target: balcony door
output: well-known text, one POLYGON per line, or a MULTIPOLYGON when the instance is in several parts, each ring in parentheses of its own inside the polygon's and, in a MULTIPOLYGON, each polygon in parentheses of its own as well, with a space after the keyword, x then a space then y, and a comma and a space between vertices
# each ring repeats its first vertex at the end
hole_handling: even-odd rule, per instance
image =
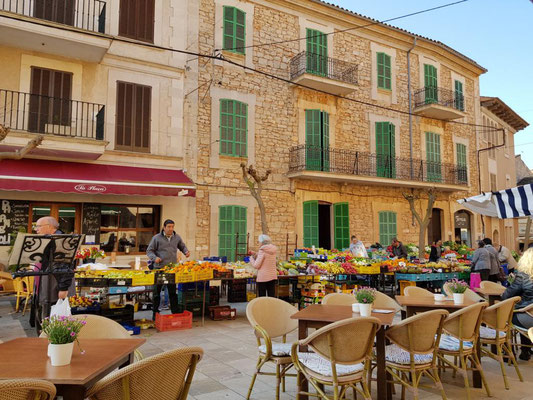
POLYGON ((395 142, 395 126, 388 122, 376 122, 376 161, 377 177, 396 178, 395 142))
POLYGON ((323 171, 329 171, 329 114, 326 112, 318 110, 305 110, 306 128, 306 170, 323 171))
POLYGON ((31 132, 57 132, 61 133, 61 127, 71 126, 71 101, 72 79, 72 73, 35 67, 31 67, 31 80, 29 110, 28 129, 31 132), (53 128, 49 125, 59 126, 59 128, 53 128))
POLYGON ((424 64, 424 72, 425 94, 425 100, 426 104, 437 103, 438 101, 438 85, 437 72, 437 68, 432 65, 424 64))
POLYGON ((42 19, 66 25, 74 26, 75 2, 72 0, 34 0, 33 13, 35 18, 42 19))
POLYGON ((307 66, 306 71, 312 74, 324 76, 327 76, 328 70, 328 55, 327 36, 323 33, 317 30, 307 29, 306 39, 307 45, 307 66))
POLYGON ((441 182, 442 180, 441 150, 441 146, 440 135, 432 132, 426 132, 426 147, 427 169, 427 178, 429 182, 441 182))

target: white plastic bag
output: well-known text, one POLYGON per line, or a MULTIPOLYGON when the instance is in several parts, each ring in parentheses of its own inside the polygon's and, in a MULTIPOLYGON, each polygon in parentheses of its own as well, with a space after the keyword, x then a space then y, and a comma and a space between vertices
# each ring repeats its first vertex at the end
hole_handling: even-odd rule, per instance
POLYGON ((65 317, 71 316, 71 308, 69 303, 68 298, 64 299, 59 299, 56 303, 56 304, 51 307, 51 310, 50 317, 57 316, 55 317, 67 316, 65 317))

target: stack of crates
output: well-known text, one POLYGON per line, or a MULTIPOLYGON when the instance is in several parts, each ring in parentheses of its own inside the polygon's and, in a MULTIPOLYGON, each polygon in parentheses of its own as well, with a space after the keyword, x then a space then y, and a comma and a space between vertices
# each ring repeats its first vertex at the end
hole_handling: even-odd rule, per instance
MULTIPOLYGON (((178 284, 178 300, 179 312, 189 311, 195 316, 202 316, 203 294, 203 283, 197 285, 195 281, 191 283, 178 284)), ((210 303, 210 289, 208 284, 206 284, 205 302, 206 310, 210 303)))
POLYGON ((209 289, 209 306, 217 306, 219 305, 220 297, 220 287, 218 286, 211 286, 209 289))
POLYGON ((234 280, 228 281, 228 303, 244 302, 248 301, 247 300, 247 279, 236 279, 234 280))

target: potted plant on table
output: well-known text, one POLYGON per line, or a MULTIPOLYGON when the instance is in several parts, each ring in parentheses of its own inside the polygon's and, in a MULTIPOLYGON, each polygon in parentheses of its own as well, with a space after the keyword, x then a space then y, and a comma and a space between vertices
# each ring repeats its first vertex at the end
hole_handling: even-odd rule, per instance
POLYGON ((449 291, 453 294, 453 299, 455 304, 463 304, 464 302, 464 294, 468 287, 468 285, 465 281, 454 279, 447 283, 449 291))
POLYGON ((69 365, 71 360, 74 342, 78 343, 78 336, 86 321, 70 316, 71 317, 61 316, 53 316, 42 321, 42 329, 49 341, 48 350, 48 354, 51 360, 51 365, 56 366, 69 365))
POLYGON ((366 287, 363 287, 356 292, 356 299, 359 304, 359 312, 361 316, 366 317, 370 316, 372 311, 372 306, 376 296, 375 293, 375 289, 370 288, 366 287))
POLYGON ((93 247, 89 248, 84 248, 79 250, 76 255, 76 259, 82 259, 84 264, 91 263, 95 263, 97 259, 101 258, 105 258, 105 252, 97 247, 93 247))

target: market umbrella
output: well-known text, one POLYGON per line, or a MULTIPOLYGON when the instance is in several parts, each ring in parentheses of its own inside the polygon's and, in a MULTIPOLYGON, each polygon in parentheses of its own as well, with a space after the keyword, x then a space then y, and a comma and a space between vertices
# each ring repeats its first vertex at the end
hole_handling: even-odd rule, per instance
POLYGON ((500 218, 500 219, 524 217, 532 215, 533 207, 533 188, 531 183, 526 185, 520 186, 495 192, 483 193, 482 194, 458 200, 457 201, 465 207, 473 211, 483 215, 500 218))

